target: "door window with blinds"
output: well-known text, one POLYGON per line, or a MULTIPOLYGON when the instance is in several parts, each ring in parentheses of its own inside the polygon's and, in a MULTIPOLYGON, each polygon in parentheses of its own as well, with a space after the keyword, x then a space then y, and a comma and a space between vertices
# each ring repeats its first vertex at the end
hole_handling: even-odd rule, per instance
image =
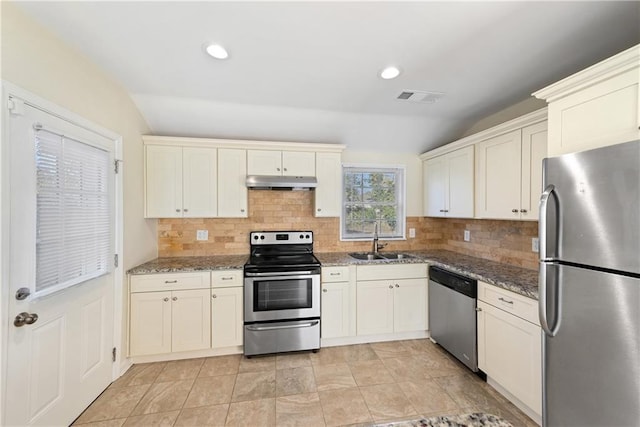
POLYGON ((343 201, 341 221, 341 240, 360 240, 371 239, 376 225, 379 237, 386 239, 405 239, 405 201, 404 178, 405 172, 403 167, 376 167, 345 165, 343 169, 343 201))
POLYGON ((108 273, 113 265, 113 244, 111 240, 113 223, 113 204, 110 190, 113 184, 112 155, 109 151, 74 138, 36 127, 35 138, 35 158, 37 178, 36 261, 36 295, 43 295, 58 291, 108 273))

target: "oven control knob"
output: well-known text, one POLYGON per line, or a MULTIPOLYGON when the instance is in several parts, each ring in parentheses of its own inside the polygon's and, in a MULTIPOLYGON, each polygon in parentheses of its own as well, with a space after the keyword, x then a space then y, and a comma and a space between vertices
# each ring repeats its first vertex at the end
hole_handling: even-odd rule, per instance
POLYGON ((264 234, 263 236, 262 234, 260 237, 261 240, 264 240, 265 238, 264 234))
POLYGON ((299 237, 301 238, 299 239, 303 239, 304 237, 304 236, 302 233, 299 237))
POLYGON ((305 237, 308 239, 310 238, 310 235, 307 234, 305 237))
POLYGON ((260 238, 256 235, 254 235, 254 240, 258 240, 260 238))

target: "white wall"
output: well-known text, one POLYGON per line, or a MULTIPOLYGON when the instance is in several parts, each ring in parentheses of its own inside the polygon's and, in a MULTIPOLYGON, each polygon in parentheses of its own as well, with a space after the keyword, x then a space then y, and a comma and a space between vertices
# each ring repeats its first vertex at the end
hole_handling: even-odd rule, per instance
MULTIPOLYGON (((33 93, 118 134, 123 137, 124 182, 124 252, 121 256, 125 270, 157 256, 156 220, 143 220, 143 152, 141 135, 149 131, 146 123, 127 93, 122 87, 85 58, 25 15, 13 3, 4 1, 1 5, 2 64, 1 73, 2 79, 33 93)), ((124 291, 122 295, 126 296, 126 281, 123 277, 124 291)))
POLYGON ((461 138, 471 135, 490 128, 505 122, 548 106, 545 101, 532 97, 530 97, 482 119, 466 130, 461 136, 461 138))

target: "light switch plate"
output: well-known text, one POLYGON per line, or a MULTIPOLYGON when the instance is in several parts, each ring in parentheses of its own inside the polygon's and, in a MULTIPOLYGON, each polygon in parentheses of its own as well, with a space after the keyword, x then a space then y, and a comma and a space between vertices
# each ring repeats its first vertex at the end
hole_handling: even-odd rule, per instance
POLYGON ((416 236, 416 232, 415 228, 409 228, 409 237, 411 238, 415 238, 416 236))
POLYGON ((208 230, 197 230, 196 237, 197 240, 200 241, 204 241, 208 240, 208 230))
POLYGON ((464 230, 464 241, 465 241, 469 242, 470 240, 470 230, 464 230))
POLYGON ((538 237, 534 237, 533 239, 532 237, 532 251, 538 253, 539 251, 539 239, 538 237))

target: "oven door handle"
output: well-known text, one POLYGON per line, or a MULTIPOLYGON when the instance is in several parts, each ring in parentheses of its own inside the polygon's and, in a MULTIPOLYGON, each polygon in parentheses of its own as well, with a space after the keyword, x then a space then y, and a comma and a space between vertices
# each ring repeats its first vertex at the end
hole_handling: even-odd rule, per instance
POLYGON ((312 327, 318 324, 320 321, 311 321, 309 322, 294 324, 275 326, 264 326, 246 325, 246 329, 253 331, 262 331, 275 330, 284 329, 301 328, 312 327))
POLYGON ((285 276, 311 275, 314 273, 311 271, 298 271, 294 272, 279 272, 275 273, 271 272, 263 273, 259 273, 245 272, 245 276, 248 277, 265 277, 274 276, 272 277, 285 276))

